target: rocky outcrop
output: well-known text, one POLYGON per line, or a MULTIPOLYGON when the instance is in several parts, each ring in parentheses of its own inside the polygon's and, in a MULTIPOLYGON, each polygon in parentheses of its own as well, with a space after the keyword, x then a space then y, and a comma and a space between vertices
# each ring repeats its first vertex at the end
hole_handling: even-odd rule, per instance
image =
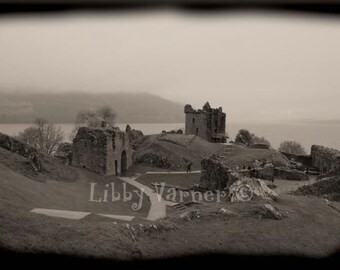
POLYGON ((57 150, 54 156, 58 159, 63 163, 68 165, 72 164, 72 159, 73 145, 70 143, 69 143, 66 142, 59 145, 57 150))
POLYGON ((317 145, 313 145, 311 148, 311 151, 312 165, 320 170, 321 172, 325 173, 328 171, 333 170, 336 168, 340 167, 340 151, 330 148, 317 145))
POLYGON ((295 169, 290 169, 282 167, 278 167, 274 169, 274 176, 280 179, 291 180, 296 180, 300 181, 305 180, 309 180, 309 176, 303 172, 299 171, 295 169))
POLYGON ((136 157, 136 163, 143 164, 141 165, 155 167, 166 169, 169 169, 171 166, 171 164, 167 157, 167 156, 160 155, 155 153, 144 153, 143 155, 136 157))
POLYGON ((199 209, 194 209, 189 211, 188 211, 181 214, 180 213, 180 218, 188 221, 190 220, 197 219, 201 218, 201 214, 199 209))
POLYGON ((255 199, 274 200, 278 197, 277 193, 272 190, 266 185, 264 181, 254 178, 249 178, 245 177, 238 180, 231 185, 228 190, 228 197, 231 202, 240 202, 247 201, 255 199))
MULTIPOLYGON (((303 167, 312 167, 312 159, 311 155, 299 155, 282 152, 279 152, 289 159, 290 163, 293 164, 298 164, 298 163, 302 164, 303 167)), ((298 165, 297 167, 299 167, 298 165)))
POLYGON ((222 190, 226 188, 238 179, 238 176, 234 173, 227 167, 221 163, 218 157, 214 156, 209 156, 201 159, 201 171, 200 186, 206 189, 211 190, 222 190))
POLYGON ((35 171, 40 172, 41 170, 41 163, 38 157, 38 153, 36 149, 27 145, 27 144, 7 135, 0 133, 0 147, 1 147, 11 152, 21 156, 29 159, 31 163, 31 165, 35 171))
POLYGON ((270 204, 266 204, 258 210, 258 214, 260 218, 270 219, 274 219, 279 220, 285 217, 287 217, 287 213, 283 211, 278 209, 279 208, 274 207, 270 204))

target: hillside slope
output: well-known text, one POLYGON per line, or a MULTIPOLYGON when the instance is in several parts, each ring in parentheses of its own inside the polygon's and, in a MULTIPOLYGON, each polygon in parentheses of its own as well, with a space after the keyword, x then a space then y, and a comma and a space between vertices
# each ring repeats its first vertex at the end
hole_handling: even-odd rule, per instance
MULTIPOLYGON (((136 153, 135 158, 137 162, 147 166, 156 167, 164 169, 179 170, 185 170, 188 161, 192 161, 192 169, 197 170, 201 170, 201 161, 203 157, 210 155, 223 155, 226 147, 224 144, 215 143, 211 143, 195 135, 169 134, 159 134, 157 135, 152 135, 144 136, 144 139, 139 141, 136 146, 136 153)), ((247 166, 253 166, 256 161, 272 162, 276 166, 288 166, 289 163, 286 157, 276 150, 268 149, 257 149, 239 145, 228 145, 230 152, 223 158, 223 162, 229 167, 231 168, 247 166)))
POLYGON ((240 169, 244 166, 248 167, 249 166, 253 167, 256 161, 263 162, 271 162, 274 166, 278 166, 278 167, 282 166, 284 167, 289 166, 289 162, 287 158, 279 152, 275 150, 271 149, 263 149, 251 148, 241 145, 232 145, 231 148, 232 149, 228 156, 224 158, 223 163, 227 165, 228 167, 233 168, 237 165, 240 169))
POLYGON ((211 143, 197 136, 192 135, 172 134, 160 134, 158 135, 149 135, 144 137, 136 146, 137 152, 135 156, 136 161, 144 165, 166 169, 179 170, 185 170, 188 161, 192 161, 192 170, 200 169, 201 160, 204 156, 221 153, 224 149, 224 145, 221 144, 211 143))
POLYGON ((47 94, 2 93, 0 97, 0 123, 32 123, 34 119, 42 116, 51 122, 56 123, 73 123, 76 115, 80 110, 89 109, 95 109, 100 106, 109 105, 113 107, 117 114, 117 122, 142 123, 182 123, 184 118, 183 105, 175 102, 170 101, 155 95, 139 92, 141 93, 118 93, 96 94, 77 93, 47 94))

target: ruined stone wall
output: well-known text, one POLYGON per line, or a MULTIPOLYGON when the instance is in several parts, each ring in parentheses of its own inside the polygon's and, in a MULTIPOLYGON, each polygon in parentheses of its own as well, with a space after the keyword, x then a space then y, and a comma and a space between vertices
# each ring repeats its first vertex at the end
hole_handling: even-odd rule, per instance
POLYGON ((203 106, 203 109, 194 110, 190 105, 186 105, 184 109, 185 115, 185 134, 189 135, 190 134, 196 135, 203 138, 210 142, 225 142, 225 127, 226 115, 222 112, 222 108, 214 109, 210 108, 209 102, 203 106))
POLYGON ((105 175, 117 175, 122 173, 122 163, 124 171, 132 166, 132 147, 128 135, 117 128, 95 128, 83 127, 78 129, 78 133, 73 141, 73 146, 72 165, 87 168, 95 172, 105 175))
POLYGON ((252 177, 260 179, 268 180, 272 181, 274 177, 274 166, 272 165, 265 165, 267 166, 255 168, 250 170, 246 169, 242 170, 239 171, 240 175, 246 177, 252 177))
POLYGON ((207 121, 206 119, 207 127, 207 138, 211 138, 208 140, 215 143, 215 138, 222 134, 225 135, 225 127, 226 117, 225 113, 222 112, 222 108, 221 107, 218 109, 212 109, 210 108, 206 110, 206 115, 207 121))
POLYGON ((202 138, 207 139, 208 134, 207 133, 207 123, 206 114, 201 110, 193 110, 189 104, 191 110, 186 109, 185 124, 185 134, 191 134, 196 135, 202 138))
POLYGON ((116 175, 122 173, 122 161, 122 155, 124 151, 126 154, 126 163, 125 170, 131 167, 133 163, 132 156, 132 147, 129 136, 124 132, 115 130, 117 131, 111 132, 111 138, 113 138, 109 141, 108 148, 108 155, 106 163, 107 171, 107 175, 116 175))
POLYGON ((228 187, 236 180, 229 169, 229 168, 225 166, 220 162, 216 156, 210 156, 202 159, 201 164, 201 171, 200 186, 206 189, 211 190, 222 190, 228 187))
POLYGON ((313 145, 311 149, 311 151, 312 165, 320 170, 321 172, 326 173, 326 172, 334 169, 339 167, 340 165, 340 151, 330 148, 317 145, 313 145))
POLYGON ((110 147, 110 139, 103 129, 99 129, 84 127, 79 128, 76 136, 73 141, 73 146, 72 165, 80 167, 87 168, 95 172, 102 174, 106 174, 106 162, 108 151, 108 147, 110 147))

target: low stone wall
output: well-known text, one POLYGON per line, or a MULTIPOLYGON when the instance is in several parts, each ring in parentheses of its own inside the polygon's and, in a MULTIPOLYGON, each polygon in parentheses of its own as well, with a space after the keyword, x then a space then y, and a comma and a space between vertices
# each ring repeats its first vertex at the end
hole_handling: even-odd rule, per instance
POLYGON ((274 169, 274 176, 280 179, 291 180, 296 180, 300 181, 305 180, 309 180, 309 176, 303 172, 296 170, 289 169, 285 168, 279 168, 279 167, 274 169))
POLYGON ((215 156, 209 156, 201 159, 201 171, 200 186, 206 189, 211 190, 222 190, 228 187, 237 180, 233 174, 229 169, 229 168, 222 164, 219 159, 215 156))
POLYGON ((310 155, 297 155, 283 152, 279 152, 282 154, 290 160, 294 160, 296 162, 300 163, 305 167, 312 167, 312 156, 310 155))
POLYGON ((162 155, 159 155, 155 153, 144 153, 143 155, 139 156, 137 156, 135 162, 138 163, 142 164, 145 166, 158 167, 156 168, 169 169, 171 166, 171 164, 167 157, 162 155))
POLYGON ((268 144, 262 143, 253 143, 255 144, 251 144, 250 147, 250 148, 263 149, 270 149, 270 146, 268 144))
POLYGON ((328 171, 333 170, 339 167, 340 167, 340 151, 330 148, 317 145, 313 145, 311 149, 311 153, 312 165, 317 168, 323 173, 325 173, 328 171))
POLYGON ((248 170, 246 169, 239 172, 241 176, 259 178, 257 179, 271 180, 271 182, 274 178, 274 167, 271 165, 267 165, 267 166, 255 168, 256 169, 248 170))
POLYGON ((38 154, 36 149, 27 145, 27 144, 5 134, 0 133, 0 147, 1 147, 11 152, 29 159, 32 161, 32 165, 36 171, 41 171, 41 164, 38 158, 38 154))

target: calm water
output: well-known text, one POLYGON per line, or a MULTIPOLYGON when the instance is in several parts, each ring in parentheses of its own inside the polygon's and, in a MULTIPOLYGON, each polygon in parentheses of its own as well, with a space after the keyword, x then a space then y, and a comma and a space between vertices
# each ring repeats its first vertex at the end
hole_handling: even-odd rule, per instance
MULTIPOLYGON (((238 130, 242 128, 246 128, 257 135, 266 137, 271 143, 274 148, 278 147, 283 140, 294 140, 303 144, 303 145, 308 153, 312 144, 318 144, 339 149, 340 149, 340 124, 301 124, 283 123, 277 124, 259 123, 255 124, 251 123, 227 123, 227 131, 230 137, 234 139, 238 130)), ((145 134, 157 134, 164 130, 170 130, 184 128, 184 123, 144 123, 139 123, 137 124, 129 124, 132 128, 140 130, 145 134)), ((0 132, 10 135, 16 135, 21 131, 30 126, 30 124, 0 124, 0 132)), ((68 140, 74 128, 74 124, 55 124, 61 127, 65 134, 65 139, 68 140)), ((125 125, 127 124, 121 123, 116 125, 125 131, 125 125)))

